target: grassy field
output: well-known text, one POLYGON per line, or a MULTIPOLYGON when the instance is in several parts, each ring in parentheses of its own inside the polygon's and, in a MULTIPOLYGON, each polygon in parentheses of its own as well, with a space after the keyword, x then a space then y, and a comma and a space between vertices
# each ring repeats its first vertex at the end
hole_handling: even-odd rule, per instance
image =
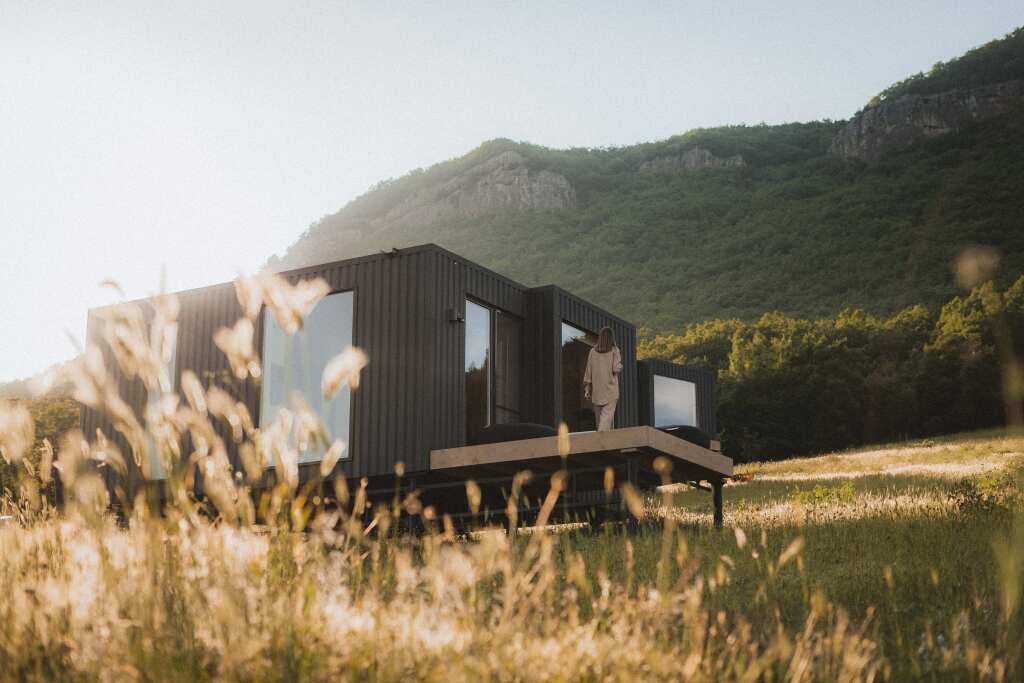
MULTIPOLYGON (((174 337, 177 306, 171 298, 157 297, 148 331, 140 311, 113 309, 105 325, 116 364, 159 396, 141 421, 118 395, 118 384, 96 347, 66 371, 75 399, 108 416, 128 450, 99 435, 90 442, 76 429, 38 447, 35 420, 24 404, 0 402, 0 455, 14 475, 0 505, 0 680, 191 681, 201 680, 704 681, 1021 680, 1024 676, 1024 514, 1021 491, 1024 434, 985 433, 739 468, 739 478, 725 489, 726 526, 714 529, 707 492, 666 490, 644 501, 623 484, 622 491, 641 525, 607 525, 593 532, 548 532, 543 523, 557 503, 560 478, 554 476, 537 531, 510 536, 500 529, 464 536, 413 496, 393 506, 366 507, 366 481, 353 491, 341 479, 298 485, 298 454, 314 439, 331 442, 318 418, 302 399, 257 428, 243 405, 186 370, 180 377, 183 398, 171 393, 166 340, 174 337), (162 458, 167 501, 158 515, 145 496, 111 495, 100 472, 125 472, 129 457, 146 473, 149 453, 162 458), (214 425, 228 424, 244 469, 237 471, 214 425), (66 503, 60 513, 47 504, 55 469, 59 470, 66 503), (426 534, 399 534, 400 512, 419 517, 426 534), (274 489, 253 495, 269 460, 279 475, 274 489), (194 500, 191 476, 201 469, 206 499, 194 500), (122 518, 110 514, 112 502, 121 504, 122 518)), ((308 289, 265 275, 261 282, 238 282, 240 303, 258 299, 287 320, 300 319, 311 304, 308 289)), ((239 377, 261 370, 251 342, 252 319, 215 337, 239 377)), ((323 373, 324 397, 357 378, 365 356, 339 355, 323 373)), ((321 475, 331 472, 342 450, 331 446, 320 465, 321 475)))
MULTIPOLYGON (((472 541, 446 533, 438 519, 433 533, 423 537, 397 536, 386 511, 372 519, 323 515, 297 535, 295 499, 281 508, 293 521, 264 531, 221 521, 213 524, 186 507, 174 508, 165 520, 137 511, 127 529, 79 504, 63 520, 43 511, 24 523, 0 525, 0 624, 0 679, 231 680, 351 679, 366 680, 679 680, 1014 680, 1021 672, 1019 597, 1024 521, 1017 516, 1023 436, 989 433, 738 468, 744 480, 725 487, 726 529, 713 529, 709 494, 690 489, 647 501, 648 523, 634 530, 612 525, 590 533, 532 534, 513 541, 502 533, 483 534, 472 541)), ((359 510, 357 491, 348 509, 359 510)))
MULTIPOLYGON (((729 580, 709 597, 708 607, 742 614, 765 633, 779 620, 793 630, 806 623, 817 598, 844 608, 855 622, 867 623, 883 657, 899 678, 938 675, 951 662, 942 645, 967 632, 980 643, 995 647, 1011 633, 1003 616, 1008 577, 1001 570, 998 549, 1016 534, 1018 558, 1022 552, 1019 519, 1015 533, 1012 509, 1018 506, 1024 436, 1002 432, 987 432, 786 461, 738 466, 737 473, 743 480, 724 488, 726 532, 714 531, 709 494, 685 488, 674 495, 670 515, 680 523, 680 535, 705 576, 713 575, 720 564, 729 566, 729 580), (766 582, 765 560, 775 558, 797 537, 805 541, 799 561, 766 582), (741 550, 730 528, 742 529, 749 543, 741 550)), ((637 559, 635 581, 653 583, 665 534, 651 530, 630 539, 637 559)), ((572 543, 597 566, 607 566, 614 577, 624 578, 625 570, 613 538, 578 537, 572 543)))

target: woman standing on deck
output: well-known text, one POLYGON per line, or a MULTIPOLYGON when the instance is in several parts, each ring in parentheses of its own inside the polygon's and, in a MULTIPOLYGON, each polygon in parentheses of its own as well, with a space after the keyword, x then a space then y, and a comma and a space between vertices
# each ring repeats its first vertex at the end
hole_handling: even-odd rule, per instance
POLYGON ((589 353, 583 382, 585 399, 592 401, 598 432, 612 430, 614 416, 619 396, 619 375, 622 369, 621 355, 614 338, 612 331, 608 326, 600 330, 597 344, 589 353))

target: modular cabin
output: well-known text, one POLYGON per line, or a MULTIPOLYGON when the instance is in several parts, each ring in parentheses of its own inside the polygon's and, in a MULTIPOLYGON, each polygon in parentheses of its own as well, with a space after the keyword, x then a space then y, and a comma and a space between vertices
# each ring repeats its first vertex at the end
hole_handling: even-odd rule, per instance
MULTIPOLYGON (((289 337, 265 308, 256 319, 254 343, 263 370, 258 378, 236 379, 226 356, 211 340, 219 329, 232 326, 243 314, 233 282, 177 293, 180 310, 170 376, 179 394, 181 373, 190 369, 206 387, 217 385, 245 405, 257 426, 267 423, 296 391, 320 417, 332 439, 342 439, 349 445, 327 478, 367 479, 370 492, 391 496, 397 490, 417 490, 423 501, 454 514, 466 508, 465 478, 481 484, 485 512, 501 515, 512 476, 525 469, 535 474, 523 500, 547 490, 549 474, 565 469, 568 477, 559 508, 564 512, 618 503, 617 494, 605 492, 606 470, 641 489, 661 485, 664 477, 713 490, 717 521, 721 518, 721 483, 732 471, 732 462, 717 451, 713 374, 705 370, 636 358, 636 327, 556 286, 526 287, 435 245, 423 245, 281 273, 290 282, 322 277, 330 292, 313 307, 300 331, 289 337), (611 431, 595 432, 594 415, 583 391, 583 370, 599 329, 610 326, 621 352, 620 395, 611 431), (319 378, 328 360, 350 345, 361 349, 369 356, 356 390, 342 389, 329 402, 323 399, 319 378), (560 454, 556 430, 563 421, 570 431, 568 455, 560 454)), ((142 421, 150 396, 140 381, 115 372, 121 396, 142 421)), ((83 407, 80 423, 85 434, 118 438, 105 415, 83 407)), ((299 481, 319 480, 322 449, 311 448, 300 455, 299 481)), ((90 310, 87 339, 103 348, 103 309, 90 310)), ((215 422, 235 469, 242 469, 230 426, 215 422)), ((128 472, 117 484, 128 488, 143 485, 141 472, 129 461, 128 472)), ((165 476, 154 453, 150 452, 150 482, 165 476)), ((201 494, 202 478, 198 472, 194 482, 201 494)), ((107 347, 108 367, 116 367, 107 347)))

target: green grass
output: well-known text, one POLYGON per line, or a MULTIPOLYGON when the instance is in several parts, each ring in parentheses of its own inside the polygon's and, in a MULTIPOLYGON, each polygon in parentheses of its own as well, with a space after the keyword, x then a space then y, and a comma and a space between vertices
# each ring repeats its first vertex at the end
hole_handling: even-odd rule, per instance
MULTIPOLYGON (((941 633, 944 642, 970 625, 981 642, 998 643, 1008 632, 1000 611, 1002 588, 994 547, 1010 534, 1014 516, 1005 506, 966 506, 956 494, 967 482, 1008 486, 1024 452, 1024 438, 1004 431, 992 431, 786 461, 739 466, 737 472, 754 480, 725 487, 726 528, 720 531, 711 528, 712 504, 708 493, 687 488, 674 494, 672 503, 681 514, 682 533, 678 537, 697 561, 702 575, 712 576, 723 562, 733 563, 727 582, 715 590, 708 602, 710 609, 743 614, 756 630, 768 635, 776 626, 776 610, 787 627, 798 628, 807 621, 816 594, 847 611, 854 620, 866 620, 898 679, 925 676, 937 662, 929 638, 941 633), (771 582, 765 580, 765 563, 776 558, 798 537, 806 543, 800 562, 786 565, 771 582), (931 473, 889 474, 885 472, 919 466, 935 468, 931 473), (740 526, 749 541, 744 549, 739 549, 733 526, 740 526), (991 469, 978 475, 978 464, 993 464, 991 469), (791 478, 760 480, 763 476, 791 478), (828 477, 829 473, 842 472, 844 476, 828 477)), ((634 548, 636 583, 654 584, 666 534, 655 527, 630 536, 612 532, 597 536, 575 535, 569 542, 596 572, 602 569, 621 581, 627 576, 621 548, 627 538, 634 548)))

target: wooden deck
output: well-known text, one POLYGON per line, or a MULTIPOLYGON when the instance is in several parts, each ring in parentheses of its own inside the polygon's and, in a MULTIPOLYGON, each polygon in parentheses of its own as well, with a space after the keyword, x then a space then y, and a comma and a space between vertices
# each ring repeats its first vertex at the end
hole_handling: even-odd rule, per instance
MULTIPOLYGON (((610 456, 648 461, 658 455, 669 457, 673 463, 673 479, 702 480, 718 480, 732 475, 733 467, 731 459, 716 452, 686 441, 648 426, 615 429, 605 432, 586 432, 569 434, 570 447, 566 465, 571 467, 579 461, 594 462, 589 456, 610 456)), ((525 469, 536 463, 544 463, 560 458, 557 436, 444 449, 430 451, 430 471, 515 464, 525 469)))

